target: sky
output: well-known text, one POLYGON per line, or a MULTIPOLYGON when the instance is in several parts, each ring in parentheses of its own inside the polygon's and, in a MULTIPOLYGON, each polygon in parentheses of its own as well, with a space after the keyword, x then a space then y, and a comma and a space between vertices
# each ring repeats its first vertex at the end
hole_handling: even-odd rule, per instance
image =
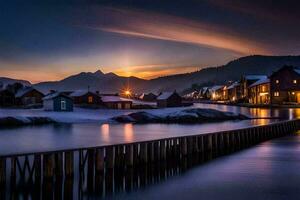
POLYGON ((136 76, 141 78, 150 79, 161 76, 195 71, 205 67, 219 66, 239 57, 256 54, 265 55, 300 55, 300 2, 295 0, 188 0, 121 0, 117 1, 109 0, 65 0, 25 0, 0 1, 0 77, 8 77, 28 80, 34 83, 45 81, 61 80, 65 77, 76 73, 101 70, 105 73, 112 72, 124 76, 136 76))

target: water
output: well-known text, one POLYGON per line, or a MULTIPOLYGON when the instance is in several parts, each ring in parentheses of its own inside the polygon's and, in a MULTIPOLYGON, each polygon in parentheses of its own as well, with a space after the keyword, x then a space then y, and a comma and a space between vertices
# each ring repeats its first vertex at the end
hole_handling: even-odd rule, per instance
MULTIPOLYGON (((95 177, 95 180, 89 181, 87 175, 82 181, 76 173, 74 179, 52 182, 44 181, 40 184, 35 184, 19 182, 15 187, 9 182, 5 188, 0 188, 0 199, 9 199, 13 196, 17 199, 38 199, 42 197, 49 199, 55 199, 59 196, 63 196, 67 199, 98 199, 102 198, 115 199, 221 199, 299 199, 300 183, 300 175, 299 171, 300 163, 299 155, 300 151, 300 135, 268 141, 242 151, 211 160, 182 160, 178 163, 160 163, 158 168, 147 167, 140 169, 121 171, 117 169, 111 172, 107 171, 103 177, 95 177)), ((275 117, 281 119, 261 119, 238 121, 231 121, 193 125, 163 124, 153 124, 143 125, 121 124, 79 123, 30 127, 30 126, 18 128, 0 130, 0 155, 6 155, 30 152, 39 152, 63 149, 84 147, 146 140, 185 135, 189 135, 233 129, 256 125, 267 124, 279 120, 298 118, 300 114, 300 109, 260 109, 218 105, 195 104, 195 107, 202 107, 234 112, 243 114, 253 117, 275 117)), ((74 171, 79 171, 76 163, 74 171)), ((157 109, 151 112, 159 112, 157 109)))
POLYGON ((121 193, 110 196, 109 199, 142 199, 146 200, 155 199, 171 199, 175 200, 180 199, 226 199, 230 200, 235 199, 263 200, 268 199, 273 200, 290 199, 299 199, 300 189, 300 175, 299 171, 300 165, 300 135, 276 139, 262 143, 254 147, 233 154, 218 158, 190 169, 186 171, 159 183, 147 187, 130 193, 121 193))
MULTIPOLYGON (((163 124, 149 124, 143 125, 121 124, 82 123, 39 126, 32 126, 10 129, 4 129, 0 130, 0 155, 8 155, 32 152, 44 152, 46 151, 98 146, 110 144, 122 143, 155 139, 185 135, 190 135, 234 129, 256 125, 262 125, 273 122, 279 119, 254 119, 256 120, 231 121, 193 125, 163 124)), ((195 107, 210 108, 244 114, 251 117, 279 117, 282 119, 292 119, 300 116, 300 109, 273 109, 249 108, 223 105, 201 104, 195 104, 195 107)), ((153 113, 161 111, 158 110, 152 110, 153 113)))

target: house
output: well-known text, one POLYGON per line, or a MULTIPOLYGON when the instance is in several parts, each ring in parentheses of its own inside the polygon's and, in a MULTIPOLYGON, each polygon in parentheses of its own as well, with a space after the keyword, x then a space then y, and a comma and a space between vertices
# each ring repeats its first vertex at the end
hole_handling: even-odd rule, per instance
POLYGON ((225 91, 226 89, 226 100, 233 102, 238 101, 236 100, 240 99, 241 94, 240 91, 240 83, 238 82, 233 82, 232 84, 227 87, 226 87, 225 91))
POLYGON ((200 98, 206 99, 210 99, 211 98, 210 95, 210 88, 208 87, 205 87, 201 88, 200 92, 199 96, 200 94, 200 98))
POLYGON ((157 97, 158 96, 152 93, 147 93, 149 94, 144 93, 143 94, 139 96, 139 98, 140 100, 145 101, 152 102, 156 100, 157 97))
POLYGON ((102 104, 101 98, 99 94, 96 92, 92 92, 88 90, 80 90, 72 92, 69 96, 73 98, 73 100, 74 104, 85 105, 98 105, 102 104))
POLYGON ((41 92, 32 87, 23 87, 17 91, 15 95, 16 103, 18 105, 28 106, 29 105, 38 105, 38 104, 42 105, 44 94, 41 92))
POLYGON ((13 92, 9 91, 11 90, 5 89, 1 89, 0 92, 0 107, 6 107, 13 106, 15 103, 15 98, 13 92))
POLYGON ((176 92, 164 92, 160 94, 157 98, 157 107, 175 107, 182 106, 182 99, 180 95, 175 91, 176 92))
POLYGON ((50 94, 43 98, 43 104, 44 110, 51 111, 73 111, 73 99, 70 97, 64 94, 59 92, 55 92, 55 93, 50 94))
POLYGON ((246 75, 241 78, 240 86, 241 94, 241 99, 247 99, 248 97, 248 87, 254 83, 259 80, 269 78, 265 75, 246 75))
POLYGON ((211 100, 223 100, 225 99, 224 94, 224 87, 226 86, 221 85, 217 85, 212 87, 209 89, 210 96, 209 94, 211 100))
POLYGON ((132 107, 132 100, 120 97, 121 96, 102 96, 101 99, 105 107, 106 106, 107 108, 116 109, 131 109, 132 107))
POLYGON ((270 102, 270 79, 268 78, 263 78, 250 85, 248 89, 249 93, 248 100, 249 98, 249 103, 254 104, 269 104, 270 102))
POLYGON ((275 72, 269 77, 270 79, 270 100, 272 104, 280 104, 288 102, 291 103, 300 103, 300 68, 295 67, 291 66, 284 66, 275 72))
POLYGON ((199 99, 200 97, 200 91, 195 90, 191 92, 187 94, 186 93, 183 97, 186 99, 191 100, 199 99))

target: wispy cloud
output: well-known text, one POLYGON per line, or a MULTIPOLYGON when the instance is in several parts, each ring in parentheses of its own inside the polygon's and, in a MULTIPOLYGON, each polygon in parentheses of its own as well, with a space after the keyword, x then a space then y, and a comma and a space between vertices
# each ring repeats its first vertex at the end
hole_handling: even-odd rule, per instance
POLYGON ((173 74, 186 73, 194 71, 201 69, 201 67, 197 66, 178 65, 174 64, 155 64, 151 65, 143 65, 131 66, 124 68, 116 69, 114 72, 119 75, 124 76, 135 76, 146 79, 150 79, 154 78, 173 74))
POLYGON ((90 20, 79 25, 93 29, 137 37, 157 39, 164 40, 187 43, 195 45, 205 46, 225 49, 243 54, 254 54, 252 53, 268 54, 269 52, 254 41, 251 41, 232 31, 233 30, 228 30, 224 27, 216 26, 211 24, 173 16, 137 10, 116 9, 110 8, 98 8, 98 12, 104 14, 106 18, 99 18, 99 20, 90 20))

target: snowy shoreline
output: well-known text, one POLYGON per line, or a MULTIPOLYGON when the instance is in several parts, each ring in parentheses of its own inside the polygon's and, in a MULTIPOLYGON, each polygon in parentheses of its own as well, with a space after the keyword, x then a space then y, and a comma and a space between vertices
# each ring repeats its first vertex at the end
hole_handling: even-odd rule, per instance
POLYGON ((249 118, 244 115, 240 114, 236 114, 231 112, 227 112, 219 111, 214 109, 196 108, 183 109, 185 110, 176 111, 166 114, 155 114, 143 111, 131 113, 131 114, 114 117, 111 119, 120 123, 133 123, 140 124, 151 123, 186 124, 196 124, 201 123, 221 121, 234 120, 245 120, 249 118))
MULTIPOLYGON (((151 115, 160 116, 162 117, 176 114, 181 115, 183 110, 191 109, 196 107, 190 106, 192 107, 182 107, 170 108, 156 109, 124 110, 102 109, 95 109, 75 108, 73 112, 55 112, 45 111, 42 109, 0 109, 0 120, 9 117, 14 118, 19 121, 19 120, 23 121, 25 125, 30 124, 35 124, 35 122, 29 123, 30 119, 36 118, 41 120, 44 119, 44 121, 50 121, 54 123, 97 123, 101 124, 106 123, 118 123, 112 119, 119 116, 123 116, 139 112, 145 112, 151 115)), ((3 122, 1 126, 4 126, 3 122)))

